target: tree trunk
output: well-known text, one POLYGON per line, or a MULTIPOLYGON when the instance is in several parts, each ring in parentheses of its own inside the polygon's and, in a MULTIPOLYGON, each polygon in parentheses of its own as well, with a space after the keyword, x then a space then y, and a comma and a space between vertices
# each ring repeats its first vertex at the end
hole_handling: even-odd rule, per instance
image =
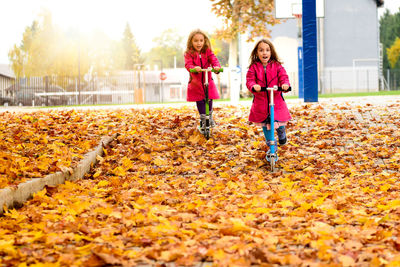
POLYGON ((233 38, 235 39, 231 39, 229 47, 229 62, 230 80, 229 78, 230 86, 230 96, 231 104, 234 104, 232 105, 238 104, 238 103, 240 96, 240 73, 238 73, 237 69, 238 63, 239 65, 238 58, 238 38, 233 38))

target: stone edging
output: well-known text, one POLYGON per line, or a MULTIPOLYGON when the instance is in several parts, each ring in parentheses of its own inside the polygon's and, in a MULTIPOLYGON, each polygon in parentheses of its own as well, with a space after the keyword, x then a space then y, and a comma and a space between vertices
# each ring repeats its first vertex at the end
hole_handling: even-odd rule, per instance
POLYGON ((46 185, 53 186, 64 183, 66 181, 71 181, 83 178, 85 174, 89 172, 92 165, 96 163, 96 157, 103 154, 103 147, 112 141, 116 137, 115 133, 112 137, 108 136, 101 139, 100 143, 93 151, 86 153, 84 157, 73 170, 72 174, 70 173, 57 172, 52 174, 47 175, 41 178, 33 178, 26 182, 17 185, 16 189, 7 187, 9 188, 0 189, 0 215, 3 214, 4 205, 5 207, 10 208, 21 205, 29 199, 33 194, 42 190, 46 185))

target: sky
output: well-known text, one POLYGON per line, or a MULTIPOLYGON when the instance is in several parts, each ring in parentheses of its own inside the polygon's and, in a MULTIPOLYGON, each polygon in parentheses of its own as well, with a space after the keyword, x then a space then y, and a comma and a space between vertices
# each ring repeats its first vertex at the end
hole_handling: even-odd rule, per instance
MULTIPOLYGON (((121 39, 126 23, 129 23, 137 44, 144 53, 152 48, 152 40, 166 30, 172 28, 177 30, 183 36, 187 36, 192 29, 200 28, 208 32, 212 32, 221 26, 221 19, 216 17, 211 11, 211 0, 205 0, 80 0, 0 0, 1 4, 0 15, 0 64, 8 64, 8 51, 16 44, 21 44, 22 35, 26 27, 30 26, 44 8, 50 11, 53 17, 53 23, 65 30, 69 28, 79 28, 82 33, 88 32, 94 29, 99 29, 115 40, 121 39)), ((381 16, 387 7, 392 14, 398 12, 400 5, 400 0, 385 0, 384 7, 377 10, 381 16)))
POLYGON ((151 49, 153 39, 159 36, 163 31, 171 28, 176 29, 181 36, 188 36, 191 31, 197 28, 210 32, 221 26, 221 19, 216 17, 211 11, 211 0, 99 0, 0 0, 0 64, 8 64, 8 52, 15 44, 20 45, 25 28, 31 25, 34 20, 38 18, 44 7, 52 13, 53 23, 63 29, 78 28, 83 34, 97 28, 114 40, 118 40, 122 38, 126 23, 130 24, 131 30, 141 51, 145 52, 151 49))

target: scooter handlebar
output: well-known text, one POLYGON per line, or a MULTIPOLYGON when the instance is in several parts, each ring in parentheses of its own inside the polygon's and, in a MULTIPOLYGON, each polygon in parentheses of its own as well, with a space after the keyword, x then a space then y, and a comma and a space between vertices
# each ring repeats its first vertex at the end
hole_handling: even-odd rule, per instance
POLYGON ((290 86, 287 90, 283 90, 282 87, 276 87, 276 90, 275 87, 261 87, 261 91, 266 91, 271 90, 278 91, 287 92, 291 91, 291 87, 290 86))
MULTIPOLYGON (((223 68, 221 68, 217 70, 213 68, 210 70, 215 73, 218 73, 223 72, 223 68)), ((188 70, 192 73, 198 73, 198 71, 194 68, 188 70)), ((201 69, 200 72, 211 71, 208 69, 201 69)))

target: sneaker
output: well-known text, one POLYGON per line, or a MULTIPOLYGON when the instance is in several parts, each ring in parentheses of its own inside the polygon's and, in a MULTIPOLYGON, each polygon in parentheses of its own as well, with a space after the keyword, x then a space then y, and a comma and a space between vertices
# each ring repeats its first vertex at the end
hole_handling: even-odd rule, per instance
POLYGON ((286 134, 286 130, 285 126, 280 126, 280 127, 276 129, 278 136, 280 146, 281 145, 282 145, 286 144, 287 140, 286 134))
POLYGON ((205 124, 206 116, 205 114, 200 114, 200 124, 198 128, 201 134, 204 134, 205 130, 203 126, 205 124))
POLYGON ((198 129, 200 133, 204 135, 205 131, 200 125, 198 128, 198 129))
POLYGON ((216 126, 216 124, 213 118, 212 113, 211 111, 209 116, 210 120, 210 125, 212 128, 216 126))

